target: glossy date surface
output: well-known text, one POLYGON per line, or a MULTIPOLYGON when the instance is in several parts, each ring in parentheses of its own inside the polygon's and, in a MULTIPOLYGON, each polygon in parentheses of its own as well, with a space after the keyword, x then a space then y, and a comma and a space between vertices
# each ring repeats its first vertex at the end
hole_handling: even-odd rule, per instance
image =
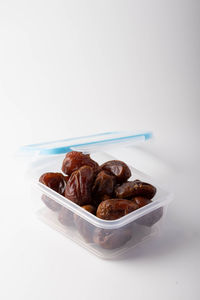
MULTIPOLYGON (((85 154, 77 151, 72 151, 67 153, 62 164, 62 170, 64 174, 49 172, 40 176, 39 181, 63 196, 70 200, 97 217, 106 220, 113 220, 118 219, 142 207, 151 203, 153 198, 156 193, 156 188, 150 184, 137 179, 133 181, 128 181, 131 176, 131 171, 125 162, 118 160, 111 160, 104 163, 101 166, 91 158, 89 154, 85 154)), ((81 234, 86 236, 88 224, 84 222, 80 217, 76 217, 67 209, 48 196, 43 195, 42 200, 49 208, 57 213, 58 220, 64 225, 72 223, 72 219, 75 220, 77 228, 81 234), (87 224, 81 228, 81 224, 87 224)), ((139 219, 137 223, 146 226, 151 226, 157 222, 162 216, 163 211, 161 207, 139 219)), ((99 236, 105 236, 105 239, 110 240, 108 232, 102 232, 99 236)), ((111 236, 113 240, 117 236, 116 234, 111 236)))
POLYGON ((48 173, 44 173, 39 179, 39 183, 40 182, 52 189, 58 193, 62 195, 64 194, 66 184, 66 180, 65 175, 64 177, 61 173, 57 173, 49 172, 48 173))
POLYGON ((81 152, 76 151, 72 151, 72 152, 67 153, 62 165, 62 170, 65 174, 70 175, 81 167, 86 165, 89 166, 95 170, 93 171, 97 171, 98 167, 98 163, 91 159, 89 154, 84 154, 81 152))
POLYGON ((115 193, 117 198, 128 198, 132 197, 141 196, 150 199, 152 199, 156 193, 156 188, 152 185, 148 183, 143 182, 139 180, 136 180, 132 181, 126 182, 121 185, 117 187, 116 186, 115 193))
POLYGON ((147 198, 139 196, 135 197, 131 200, 134 202, 138 205, 139 209, 140 208, 147 205, 148 204, 152 202, 152 201, 147 198))
POLYGON ((88 166, 82 166, 82 167, 72 173, 67 183, 65 191, 65 197, 69 199, 75 203, 81 206, 82 206, 86 204, 90 204, 92 199, 91 196, 91 192, 92 186, 94 179, 94 171, 92 167, 88 166))
POLYGON ((94 182, 92 189, 93 196, 98 198, 99 197, 104 197, 102 196, 107 195, 109 196, 113 194, 114 188, 116 181, 115 177, 109 174, 105 171, 100 171, 97 175, 97 176, 94 182))
POLYGON ((97 217, 98 217, 105 220, 114 220, 120 218, 133 211, 137 209, 138 209, 138 205, 134 202, 129 200, 123 199, 109 199, 100 203, 97 210, 97 217))
POLYGON ((118 183, 120 183, 124 182, 129 178, 131 177, 131 172, 129 168, 124 162, 117 160, 112 160, 110 161, 109 161, 100 166, 101 169, 106 171, 110 173, 111 175, 115 176, 118 183))

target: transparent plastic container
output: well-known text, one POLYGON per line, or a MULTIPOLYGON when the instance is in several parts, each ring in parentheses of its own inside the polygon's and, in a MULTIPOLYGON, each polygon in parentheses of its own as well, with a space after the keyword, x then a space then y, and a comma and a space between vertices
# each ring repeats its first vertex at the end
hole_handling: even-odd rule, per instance
MULTIPOLYGON (((37 215, 42 221, 46 223, 52 228, 56 230, 88 250, 98 256, 105 259, 112 259, 134 247, 138 244, 159 233, 160 227, 166 212, 168 204, 172 199, 172 194, 160 187, 156 182, 146 175, 129 165, 132 175, 129 180, 133 180, 138 179, 142 181, 150 183, 156 187, 157 191, 151 203, 139 209, 134 211, 119 219, 110 221, 100 219, 58 193, 39 182, 39 178, 43 173, 50 172, 61 172, 61 165, 66 153, 56 154, 52 152, 53 155, 39 155, 37 150, 37 154, 34 158, 29 169, 29 175, 32 181, 32 197, 37 215)), ((86 149, 94 160, 101 164, 109 160, 118 159, 102 151, 98 151, 92 147, 92 149, 86 149)), ((79 151, 83 150, 80 147, 79 151)))
POLYGON ((128 180, 133 180, 138 179, 142 181, 150 183, 156 187, 157 191, 151 203, 119 219, 111 221, 100 219, 58 193, 39 182, 39 178, 43 173, 50 172, 62 172, 61 168, 63 160, 67 152, 74 150, 90 153, 91 158, 98 162, 100 165, 109 160, 118 158, 110 156, 105 150, 113 146, 129 146, 138 142, 151 138, 151 133, 134 135, 118 133, 107 133, 86 137, 76 138, 34 145, 24 146, 20 151, 20 153, 28 155, 29 160, 31 156, 31 162, 27 176, 31 179, 32 185, 31 194, 37 216, 51 227, 64 235, 96 255, 105 259, 111 259, 115 258, 131 248, 153 236, 158 235, 168 204, 172 199, 172 194, 162 188, 152 179, 138 170, 129 165, 132 175, 128 180))

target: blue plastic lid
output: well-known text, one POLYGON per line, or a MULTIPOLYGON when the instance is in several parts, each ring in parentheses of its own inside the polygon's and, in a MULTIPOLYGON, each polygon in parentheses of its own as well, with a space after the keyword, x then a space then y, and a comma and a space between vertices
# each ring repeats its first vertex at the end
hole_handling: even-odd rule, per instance
POLYGON ((126 146, 130 146, 138 142, 147 140, 152 137, 152 133, 148 132, 136 134, 129 132, 104 132, 106 133, 101 133, 93 135, 72 138, 36 144, 26 145, 20 148, 19 152, 22 154, 33 155, 31 154, 46 155, 55 155, 67 153, 74 150, 79 151, 86 152, 95 151, 99 151, 110 148, 117 145, 126 146))

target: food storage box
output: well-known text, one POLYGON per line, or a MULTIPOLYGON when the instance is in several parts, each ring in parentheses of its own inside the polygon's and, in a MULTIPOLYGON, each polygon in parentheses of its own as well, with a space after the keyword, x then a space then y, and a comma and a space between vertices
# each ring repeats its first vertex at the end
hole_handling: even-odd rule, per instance
MULTIPOLYGON (((34 152, 34 157, 29 174, 32 179, 32 198, 35 204, 37 216, 51 227, 101 258, 112 259, 151 237, 158 233, 162 221, 166 213, 168 203, 172 200, 172 196, 169 192, 162 189, 155 181, 136 169, 129 165, 132 173, 130 180, 140 179, 142 181, 147 182, 153 185, 157 188, 157 192, 151 203, 130 213, 119 219, 115 220, 103 220, 98 218, 58 193, 44 185, 38 181, 39 177, 44 173, 49 172, 61 172, 62 162, 67 151, 76 150, 89 152, 92 159, 98 162, 100 165, 108 160, 117 159, 117 157, 111 157, 106 151, 106 146, 123 142, 125 146, 130 145, 131 141, 130 135, 123 139, 125 135, 113 138, 113 132, 112 137, 96 136, 94 141, 90 136, 90 142, 75 143, 71 140, 67 140, 39 145, 33 145, 23 148, 23 152, 34 152), (68 144, 73 144, 69 148, 68 144), (106 144, 105 140, 110 141, 106 144)), ((137 134, 136 137, 132 139, 132 143, 139 139, 137 134)))

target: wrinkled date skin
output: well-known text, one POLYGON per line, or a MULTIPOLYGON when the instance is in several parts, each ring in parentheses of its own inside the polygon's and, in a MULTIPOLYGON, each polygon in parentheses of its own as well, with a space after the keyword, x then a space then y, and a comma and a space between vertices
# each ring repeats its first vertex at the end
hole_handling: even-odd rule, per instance
POLYGON ((52 173, 48 172, 50 173, 45 173, 39 178, 39 182, 40 182, 57 192, 62 195, 64 194, 65 189, 66 185, 66 181, 65 176, 64 176, 60 173, 52 173))
POLYGON ((133 211, 137 209, 138 209, 138 205, 134 202, 130 200, 122 199, 109 199, 100 203, 98 207, 96 216, 102 219, 107 220, 114 220, 120 218, 133 211))
POLYGON ((62 171, 66 174, 70 175, 81 167, 85 165, 89 166, 95 170, 93 171, 98 171, 96 170, 100 167, 99 166, 95 161, 91 159, 89 154, 84 154, 81 152, 74 151, 67 153, 62 165, 62 171))
POLYGON ((41 198, 41 199, 47 207, 53 211, 55 211, 55 212, 60 210, 62 206, 52 199, 43 194, 41 198))
POLYGON ((67 183, 65 190, 65 197, 69 199, 73 202, 81 206, 86 204, 90 204, 92 200, 91 196, 91 192, 92 186, 94 179, 94 172, 92 167, 88 166, 82 166, 81 168, 76 171, 72 173, 67 183))
POLYGON ((115 193, 117 198, 128 198, 132 197, 141 196, 150 199, 152 199, 156 193, 156 189, 153 185, 143 182, 139 180, 134 180, 136 181, 132 181, 126 182, 119 186, 115 189, 115 193))
POLYGON ((102 248, 107 249, 114 249, 118 248, 122 246, 130 240, 132 236, 132 230, 130 226, 126 226, 120 229, 114 230, 113 230, 97 228, 95 229, 93 237, 93 241, 102 248))
POLYGON ((111 175, 104 171, 100 171, 97 176, 93 185, 92 189, 92 193, 95 198, 100 198, 104 196, 104 195, 108 195, 109 196, 113 194, 114 188, 116 181, 115 177, 111 175))
POLYGON ((69 176, 64 176, 64 178, 67 185, 68 179, 69 181, 69 176))
POLYGON ((72 226, 73 224, 73 213, 68 209, 62 206, 60 210, 59 209, 58 218, 59 222, 63 225, 68 226, 72 226))
POLYGON ((142 225, 150 227, 154 225, 156 223, 162 218, 163 214, 163 207, 161 207, 159 208, 136 220, 136 223, 140 225, 142 225))
POLYGON ((131 177, 131 172, 129 168, 124 162, 117 160, 112 160, 110 161, 109 161, 100 166, 101 169, 106 171, 110 173, 111 174, 116 177, 117 182, 120 183, 124 182, 129 178, 131 177))
POLYGON ((146 198, 139 196, 137 197, 135 197, 131 200, 133 201, 137 204, 139 208, 140 208, 152 202, 152 201, 146 198))

